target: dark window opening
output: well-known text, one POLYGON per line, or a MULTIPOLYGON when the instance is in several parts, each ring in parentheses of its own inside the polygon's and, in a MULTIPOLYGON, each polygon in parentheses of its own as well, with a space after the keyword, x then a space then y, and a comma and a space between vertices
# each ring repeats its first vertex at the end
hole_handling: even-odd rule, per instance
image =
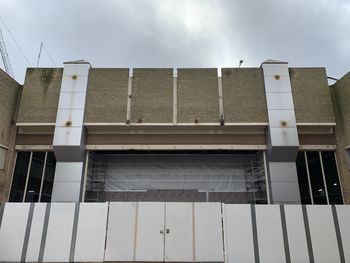
POLYGON ((341 188, 339 180, 337 167, 334 152, 328 151, 326 152, 321 152, 324 171, 326 182, 329 200, 330 205, 331 204, 343 204, 343 201, 341 192, 341 188))
POLYGON ((53 184, 56 161, 53 152, 40 152, 18 152, 16 162, 9 201, 12 202, 50 202, 53 184))
POLYGON ((334 151, 306 151, 308 152, 300 151, 298 155, 296 163, 301 201, 302 204, 343 204, 343 201, 336 160, 335 153, 334 151), (312 187, 310 192, 309 184, 312 187), (305 152, 306 154, 306 161, 305 158, 305 152), (322 161, 320 158, 321 155, 322 161))
POLYGON ((30 170, 27 187, 26 192, 25 202, 38 202, 40 193, 42 173, 43 173, 45 158, 46 153, 44 152, 35 152, 32 154, 32 158, 30 170))
POLYGON ((299 152, 298 154, 296 163, 297 169, 298 180, 300 193, 301 201, 302 204, 312 204, 311 199, 309 185, 307 170, 305 159, 304 152, 299 152))
POLYGON ((17 155, 16 163, 13 177, 10 196, 9 201, 12 202, 22 202, 23 200, 24 192, 26 181, 28 170, 30 159, 31 153, 29 152, 18 152, 17 155))
POLYGON ((315 152, 307 152, 307 158, 310 176, 311 185, 312 189, 312 194, 314 202, 314 204, 327 204, 327 200, 326 193, 324 185, 321 164, 319 156, 319 152, 315 152))

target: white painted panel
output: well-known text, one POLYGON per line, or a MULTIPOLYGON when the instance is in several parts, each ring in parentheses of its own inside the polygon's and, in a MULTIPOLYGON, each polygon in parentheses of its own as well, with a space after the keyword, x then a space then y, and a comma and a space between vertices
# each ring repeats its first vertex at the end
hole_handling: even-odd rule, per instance
POLYGON ((82 135, 82 127, 72 127, 68 128, 64 127, 55 127, 55 132, 53 141, 53 145, 56 146, 66 146, 64 145, 71 146, 75 146, 73 145, 79 146, 81 145, 82 135))
POLYGON ((75 181, 80 182, 81 180, 83 168, 83 163, 81 162, 58 162, 56 163, 55 176, 55 182, 62 181, 75 181))
POLYGON ((340 259, 337 242, 331 206, 314 206, 308 205, 307 208, 308 218, 311 238, 313 251, 315 262, 320 263, 325 262, 331 262, 333 263, 340 262, 340 259))
POLYGON ((272 76, 276 75, 285 76, 289 76, 288 65, 287 63, 279 64, 275 63, 277 64, 262 64, 263 72, 265 76, 272 76))
POLYGON ((264 79, 265 87, 265 91, 268 92, 291 92, 291 86, 289 76, 280 76, 280 79, 276 80, 275 77, 276 76, 265 76, 264 79))
POLYGON ((165 207, 165 203, 155 202, 140 202, 138 205, 137 226, 136 245, 135 252, 135 261, 163 261, 164 243, 164 223, 165 207))
POLYGON ((69 260, 71 244, 73 224, 74 220, 75 203, 52 203, 51 207, 45 246, 44 256, 43 260, 49 262, 68 262, 69 260))
POLYGON ((91 67, 89 63, 81 63, 73 64, 75 63, 70 64, 64 63, 64 70, 63 75, 72 75, 87 76, 90 68, 91 67))
POLYGON ((195 207, 195 218, 194 222, 195 232, 195 261, 201 261, 210 262, 214 261, 216 262, 224 260, 223 249, 222 223, 221 214, 221 203, 194 203, 195 207))
POLYGON ((336 205, 336 209, 338 218, 339 225, 341 237, 342 242, 343 246, 345 260, 346 262, 350 262, 350 206, 348 205, 336 205))
POLYGON ((224 204, 224 220, 225 250, 226 254, 225 261, 230 263, 253 262, 255 261, 254 252, 254 244, 252 228, 251 207, 250 205, 238 205, 224 204))
POLYGON ((60 95, 59 100, 58 109, 84 109, 85 105, 86 92, 61 92, 60 95))
POLYGON ((287 127, 290 128, 295 128, 296 126, 296 122, 294 110, 268 110, 269 126, 273 128, 282 128, 281 123, 281 121, 286 121, 287 123, 287 127))
POLYGON ((55 181, 53 186, 52 197, 52 202, 58 201, 61 202, 79 202, 81 186, 81 182, 67 182, 63 181, 59 182, 55 181))
POLYGON ((86 92, 87 88, 87 82, 88 78, 87 75, 85 76, 78 75, 77 79, 75 80, 72 79, 72 75, 64 75, 62 78, 61 88, 61 92, 86 92))
POLYGON ((287 109, 294 110, 294 106, 293 102, 292 93, 266 93, 267 104, 267 108, 269 109, 280 110, 278 109, 283 110, 287 109))
POLYGON ((298 133, 296 128, 270 128, 269 131, 270 131, 271 145, 274 146, 298 146, 299 142, 298 133))
POLYGON ((193 261, 193 219, 192 215, 193 211, 193 207, 192 203, 166 203, 166 229, 169 229, 169 233, 165 232, 165 261, 174 261, 178 262, 183 261, 193 261))
POLYGON ((337 212, 341 239, 343 244, 343 248, 344 252, 345 262, 350 262, 350 206, 348 205, 336 205, 337 212))
POLYGON ((296 175, 297 171, 296 170, 296 164, 291 162, 269 162, 270 179, 271 181, 282 182, 291 182, 295 183, 296 175))
POLYGON ((27 249, 26 260, 28 262, 34 262, 38 261, 39 257, 40 248, 42 235, 45 216, 45 213, 47 204, 45 203, 36 203, 34 209, 33 213, 33 217, 31 226, 27 249))
POLYGON ((21 258, 28 217, 30 205, 29 203, 5 203, 5 209, 3 213, 3 217, 0 232, 0 262, 20 262, 21 258))
POLYGON ((82 127, 84 118, 84 110, 77 109, 79 110, 71 109, 67 110, 61 109, 60 108, 57 112, 56 127, 66 127, 66 123, 67 121, 71 121, 71 126, 74 127, 82 127))
POLYGON ((285 205, 284 208, 285 212, 286 224, 288 239, 289 247, 291 262, 309 262, 309 258, 307 245, 305 229, 303 217, 302 208, 300 205, 285 205))
POLYGON ((257 230, 260 261, 262 263, 266 262, 271 263, 278 263, 285 262, 285 256, 283 234, 282 230, 282 226, 280 214, 280 209, 279 205, 255 205, 257 230))
POLYGON ((136 211, 137 203, 133 202, 110 202, 109 213, 107 236, 106 250, 105 261, 134 261, 134 252, 135 230, 136 211))
POLYGON ((76 241, 75 248, 74 261, 87 262, 102 262, 104 259, 104 253, 105 239, 107 219, 107 211, 108 207, 107 203, 80 203, 78 224, 76 241))

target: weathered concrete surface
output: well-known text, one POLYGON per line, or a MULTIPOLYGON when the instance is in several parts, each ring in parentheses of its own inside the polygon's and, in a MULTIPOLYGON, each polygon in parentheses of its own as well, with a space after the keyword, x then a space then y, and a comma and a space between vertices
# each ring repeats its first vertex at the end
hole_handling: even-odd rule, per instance
POLYGON ((338 150, 336 151, 338 164, 341 176, 341 181, 345 203, 350 205, 350 174, 349 165, 347 162, 347 156, 346 150, 350 145, 350 72, 340 79, 340 80, 330 87, 332 98, 333 105, 337 124, 335 130, 337 140, 338 150))
POLYGON ((141 123, 171 123, 173 120, 173 69, 134 69, 133 74, 132 96, 131 103, 131 122, 141 123))
POLYGON ((266 99, 264 88, 264 83, 262 71, 260 68, 223 68, 222 71, 223 96, 224 108, 225 122, 268 122, 266 99))
POLYGON ((15 155, 16 155, 15 150, 16 124, 15 126, 18 111, 19 101, 21 96, 22 90, 22 86, 15 81, 11 78, 4 72, 0 68, 0 137, 0 144, 6 147, 7 149, 4 166, 4 169, 0 169, 0 203, 6 202, 8 197, 14 163, 15 155))
POLYGON ((62 68, 28 68, 27 71, 24 84, 22 97, 20 105, 19 113, 17 122, 24 123, 55 123, 59 98, 60 89, 61 85, 63 70, 62 68))
POLYGON ((217 69, 206 69, 178 69, 178 121, 180 123, 192 123, 196 122, 201 123, 219 123, 220 118, 219 111, 217 69))
POLYGON ((89 73, 88 85, 86 103, 85 119, 84 121, 89 123, 94 122, 109 122, 113 123, 120 122, 125 123, 126 119, 128 80, 128 69, 114 69, 100 68, 96 69, 92 68, 89 73))
POLYGON ((335 119, 327 79, 325 68, 290 68, 289 71, 292 90, 295 110, 296 118, 296 122, 312 122, 316 123, 329 122, 335 122, 335 119))

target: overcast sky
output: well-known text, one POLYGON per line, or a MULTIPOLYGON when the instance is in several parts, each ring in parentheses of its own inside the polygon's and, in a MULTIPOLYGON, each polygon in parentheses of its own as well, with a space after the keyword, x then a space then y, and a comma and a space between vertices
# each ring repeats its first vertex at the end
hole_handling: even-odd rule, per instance
MULTIPOLYGON (((84 59, 90 62, 93 67, 237 67, 240 59, 244 60, 243 67, 259 67, 262 61, 270 58, 289 62, 291 67, 327 67, 327 75, 339 78, 350 70, 350 1, 346 0, 248 0, 115 0, 43 0, 39 1, 17 0, 0 0, 0 15, 28 59, 32 67, 36 66, 40 43, 43 42, 45 47, 40 60, 39 67, 62 67, 64 61, 84 59), (52 56, 53 63, 46 51, 52 56)), ((4 25, 0 22, 15 77, 19 82, 23 83, 26 68, 30 66, 18 49, 4 25)), ((0 65, 3 69, 2 60, 0 65)))

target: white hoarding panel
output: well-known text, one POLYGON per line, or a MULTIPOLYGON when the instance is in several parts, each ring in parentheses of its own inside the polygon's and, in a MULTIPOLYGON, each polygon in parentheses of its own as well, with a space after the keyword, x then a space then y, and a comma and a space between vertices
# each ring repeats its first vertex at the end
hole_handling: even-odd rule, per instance
POLYGON ((33 215, 30 232, 26 256, 26 261, 29 262, 34 262, 38 261, 42 236, 43 228, 45 217, 46 208, 47 204, 45 203, 36 203, 34 207, 33 215))
POLYGON ((194 219, 195 245, 195 260, 198 261, 213 262, 213 261, 217 262, 224 261, 223 248, 222 222, 221 213, 221 203, 194 203, 195 207, 194 219))
POLYGON ((257 232, 259 252, 260 262, 262 263, 266 262, 271 263, 276 262, 277 263, 285 262, 285 257, 284 242, 282 228, 282 224, 280 214, 280 209, 279 205, 255 205, 256 214, 256 218, 257 232))
POLYGON ((74 261, 83 262, 98 262, 96 261, 102 262, 104 259, 104 253, 105 239, 107 219, 107 211, 108 207, 107 203, 80 203, 78 224, 77 229, 77 233, 75 246, 74 261))
POLYGON ((69 262, 70 252, 71 247, 72 233, 74 218, 75 207, 75 203, 52 203, 51 206, 49 219, 46 240, 43 262, 69 262))
POLYGON ((226 254, 225 261, 231 263, 250 262, 254 262, 255 258, 254 253, 254 245, 252 225, 251 210, 251 205, 239 205, 225 204, 224 207, 224 228, 225 250, 226 254))
POLYGON ((29 211, 30 205, 29 203, 6 203, 4 210, 3 215, 0 232, 0 262, 20 262, 21 258, 24 240, 26 230, 29 211))
POLYGON ((136 225, 137 231, 136 237, 135 252, 135 261, 163 261, 164 253, 164 223, 165 207, 165 203, 155 202, 138 202, 137 221, 136 225))
POLYGON ((331 262, 333 263, 340 262, 340 259, 336 235, 333 217, 331 209, 331 206, 316 206, 308 205, 307 210, 310 232, 314 258, 315 262, 319 263, 324 262, 331 262))
POLYGON ((304 221, 303 217, 302 208, 300 205, 285 205, 284 207, 285 213, 286 225, 291 262, 309 262, 308 248, 307 245, 305 229, 304 221))
POLYGON ((109 213, 107 235, 106 251, 105 260, 108 261, 134 261, 135 237, 135 229, 137 202, 111 202, 109 205, 109 213))
POLYGON ((178 262, 183 261, 193 261, 193 216, 192 218, 193 211, 193 203, 166 203, 166 212, 165 219, 166 217, 165 242, 165 261, 174 261, 178 262))
POLYGON ((338 205, 336 207, 340 231, 341 238, 343 247, 345 260, 346 262, 350 262, 350 206, 338 205))

